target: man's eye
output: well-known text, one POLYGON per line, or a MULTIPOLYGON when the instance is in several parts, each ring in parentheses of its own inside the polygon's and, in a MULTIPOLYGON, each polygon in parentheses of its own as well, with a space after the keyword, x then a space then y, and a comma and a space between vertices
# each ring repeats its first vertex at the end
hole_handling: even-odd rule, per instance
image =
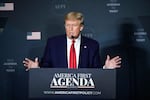
POLYGON ((79 26, 77 25, 72 25, 75 26, 79 26))
POLYGON ((74 24, 70 25, 68 24, 64 26, 68 27, 72 27, 70 26, 75 27, 79 26, 80 25, 74 24))

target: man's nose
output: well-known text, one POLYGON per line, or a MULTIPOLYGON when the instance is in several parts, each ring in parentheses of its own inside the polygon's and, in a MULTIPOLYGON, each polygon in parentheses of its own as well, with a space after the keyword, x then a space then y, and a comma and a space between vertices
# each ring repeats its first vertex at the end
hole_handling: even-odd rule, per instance
POLYGON ((72 31, 73 30, 73 26, 71 25, 70 24, 69 30, 72 31))

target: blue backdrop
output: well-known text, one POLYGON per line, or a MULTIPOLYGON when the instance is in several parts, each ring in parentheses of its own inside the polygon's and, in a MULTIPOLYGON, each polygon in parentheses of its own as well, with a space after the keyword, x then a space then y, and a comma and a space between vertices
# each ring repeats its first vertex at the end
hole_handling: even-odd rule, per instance
POLYGON ((61 34, 65 34, 64 25, 64 16, 67 12, 72 11, 79 11, 83 13, 85 18, 85 26, 82 34, 86 36, 94 39, 98 41, 100 45, 100 51, 102 62, 104 63, 107 54, 113 57, 113 56, 120 55, 122 58, 122 68, 117 70, 117 100, 138 100, 136 99, 143 100, 143 98, 148 97, 148 93, 147 93, 150 81, 148 78, 150 70, 150 62, 147 60, 150 59, 150 19, 150 0, 85 0, 1 0, 0 3, 0 68, 0 100, 19 100, 22 98, 27 99, 27 87, 28 72, 25 72, 22 62, 26 56, 32 59, 36 57, 42 58, 44 48, 48 37, 50 37, 61 34), (35 32, 39 32, 38 38, 29 40, 27 37, 35 32), (13 8, 8 8, 6 3, 12 3, 8 6, 13 8))

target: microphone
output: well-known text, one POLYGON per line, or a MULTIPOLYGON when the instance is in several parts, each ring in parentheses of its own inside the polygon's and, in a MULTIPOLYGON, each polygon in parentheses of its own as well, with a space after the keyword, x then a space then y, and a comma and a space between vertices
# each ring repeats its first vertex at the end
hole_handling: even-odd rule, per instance
POLYGON ((72 34, 71 37, 73 40, 75 38, 72 34))

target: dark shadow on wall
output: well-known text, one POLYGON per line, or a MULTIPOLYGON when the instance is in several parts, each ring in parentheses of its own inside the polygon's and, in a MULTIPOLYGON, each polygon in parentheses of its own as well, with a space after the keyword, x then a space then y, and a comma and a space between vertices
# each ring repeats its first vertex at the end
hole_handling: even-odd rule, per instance
POLYGON ((60 16, 56 15, 52 15, 48 20, 46 24, 47 24, 47 26, 45 30, 46 32, 45 31, 45 35, 44 39, 46 40, 50 37, 56 36, 61 34, 65 34, 64 21, 64 16, 62 15, 60 16))
MULTIPOLYGON (((111 46, 103 49, 102 52, 102 58, 106 58, 107 53, 108 54, 112 57, 119 55, 122 59, 121 69, 117 69, 117 79, 116 83, 117 87, 116 91, 117 93, 117 100, 143 100, 144 97, 145 99, 145 93, 140 86, 145 84, 141 84, 144 80, 143 78, 145 74, 144 72, 145 70, 144 66, 148 66, 147 56, 147 52, 144 49, 136 47, 134 41, 134 32, 136 31, 136 27, 134 23, 133 24, 132 19, 126 18, 128 19, 124 19, 119 26, 119 30, 118 34, 120 37, 120 43, 117 45, 111 46), (141 90, 144 92, 141 94, 139 94, 141 90)), ((104 59, 103 60, 104 62, 104 59)))

